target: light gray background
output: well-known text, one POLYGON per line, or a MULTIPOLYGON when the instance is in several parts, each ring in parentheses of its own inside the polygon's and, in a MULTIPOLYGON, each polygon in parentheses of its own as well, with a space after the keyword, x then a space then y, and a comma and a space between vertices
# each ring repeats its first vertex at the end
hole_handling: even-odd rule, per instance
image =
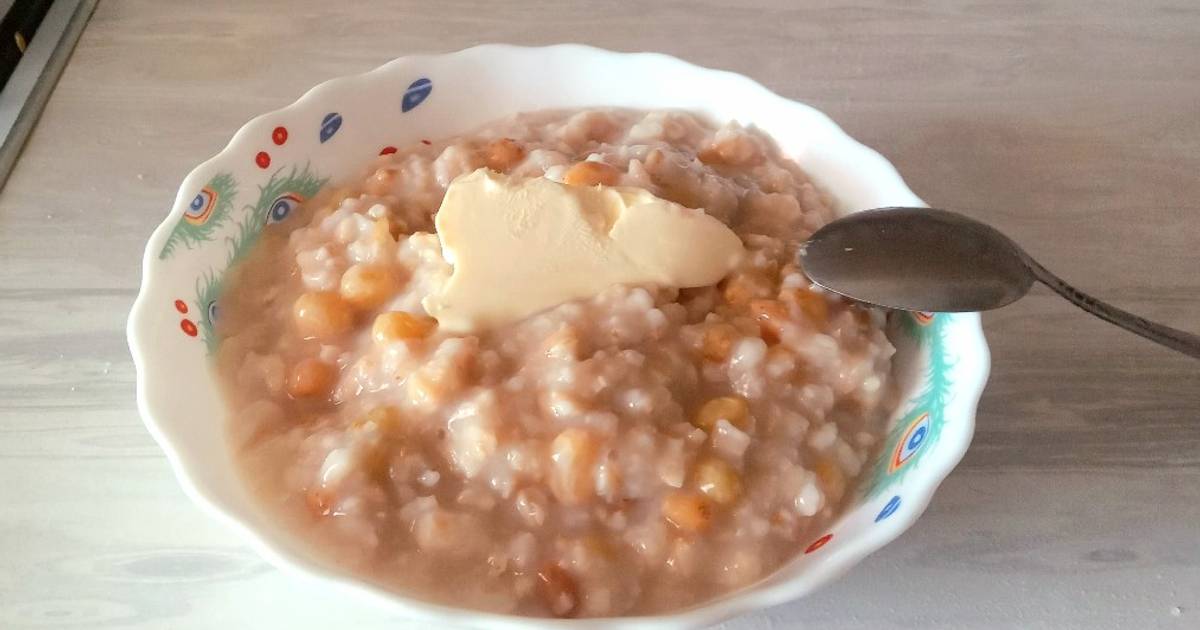
MULTIPOLYGON (((133 372, 121 329, 137 288, 141 249, 191 167, 220 149, 243 121, 287 104, 313 84, 409 53, 447 51, 482 42, 537 44, 578 41, 621 50, 655 50, 750 75, 784 95, 812 103, 894 161, 915 191, 931 203, 992 221, 1070 281, 1149 317, 1200 331, 1200 12, 1195 2, 901 2, 687 1, 355 2, 352 12, 328 1, 183 3, 107 0, 100 3, 0 199, 0 628, 401 628, 404 624, 274 571, 185 499, 134 411, 133 372)), ((731 622, 729 629, 811 628, 1200 628, 1200 365, 1092 320, 1043 291, 985 319, 995 361, 973 448, 916 527, 838 582, 804 601, 731 622)))

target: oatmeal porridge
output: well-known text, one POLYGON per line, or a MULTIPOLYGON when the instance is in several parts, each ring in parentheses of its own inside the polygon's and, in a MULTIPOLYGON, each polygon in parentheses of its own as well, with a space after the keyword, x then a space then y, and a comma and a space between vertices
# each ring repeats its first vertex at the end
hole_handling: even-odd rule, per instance
POLYGON ((830 202, 761 132, 732 123, 718 128, 687 112, 602 110, 525 113, 446 141, 417 145, 377 159, 360 182, 321 191, 282 222, 266 226, 256 247, 227 275, 216 360, 231 408, 231 439, 246 480, 259 497, 332 561, 391 589, 438 602, 514 614, 564 617, 651 614, 693 605, 758 581, 792 558, 835 516, 878 442, 894 395, 889 377, 892 346, 883 333, 883 315, 815 289, 794 263, 797 245, 832 217, 830 202), (491 278, 464 296, 489 295, 489 319, 450 318, 446 298, 489 233, 507 234, 505 226, 481 228, 498 189, 527 200, 535 188, 546 214, 577 201, 583 221, 609 221, 582 247, 514 240, 477 267, 491 278), (653 261, 611 278, 580 251, 617 247, 616 223, 635 206, 661 212, 664 229, 628 229, 621 256, 654 243, 653 261), (587 215, 588 199, 627 205, 587 215), (553 268, 576 253, 583 262, 553 268), (460 231, 455 251, 449 225, 460 231))

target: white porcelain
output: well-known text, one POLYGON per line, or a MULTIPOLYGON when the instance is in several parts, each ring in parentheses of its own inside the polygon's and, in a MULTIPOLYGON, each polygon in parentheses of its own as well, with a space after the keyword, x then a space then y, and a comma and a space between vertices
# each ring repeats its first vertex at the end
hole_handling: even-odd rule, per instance
POLYGON ((182 486, 196 502, 241 533, 263 555, 279 567, 369 599, 404 617, 490 628, 569 626, 573 628, 693 628, 800 597, 827 583, 905 531, 924 510, 937 487, 965 453, 973 432, 975 408, 989 369, 988 352, 977 315, 892 315, 891 333, 898 347, 896 370, 906 394, 884 448, 855 504, 829 530, 833 537, 822 546, 815 541, 784 568, 756 586, 678 614, 633 618, 554 621, 488 614, 430 604, 382 590, 323 562, 260 510, 241 485, 225 443, 224 408, 209 366, 206 343, 222 270, 264 209, 286 209, 286 189, 358 176, 369 159, 385 148, 461 133, 490 120, 522 110, 608 106, 693 109, 720 121, 733 119, 762 128, 823 187, 834 195, 842 212, 889 205, 923 206, 884 158, 850 138, 825 115, 808 106, 782 98, 742 75, 702 68, 662 54, 623 54, 573 44, 532 49, 490 44, 451 54, 403 57, 367 73, 324 82, 287 107, 256 118, 240 129, 222 152, 198 166, 184 180, 171 211, 149 240, 144 260, 142 286, 128 322, 128 339, 137 370, 137 404, 147 427, 167 455, 182 486), (270 157, 266 169, 256 162, 261 151, 270 157), (173 238, 172 251, 163 256, 164 245, 173 238))

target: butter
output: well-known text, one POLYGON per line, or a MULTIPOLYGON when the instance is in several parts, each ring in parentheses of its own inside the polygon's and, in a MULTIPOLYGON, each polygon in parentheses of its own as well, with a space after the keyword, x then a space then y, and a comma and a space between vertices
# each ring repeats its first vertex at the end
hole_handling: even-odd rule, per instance
POLYGON ((423 305, 444 330, 461 333, 505 325, 564 302, 591 297, 616 284, 644 284, 681 288, 713 285, 733 269, 745 252, 741 240, 727 226, 699 210, 684 207, 637 188, 568 186, 542 177, 520 181, 482 168, 453 180, 434 219, 445 259, 453 266, 453 273, 438 292, 425 298, 423 305))

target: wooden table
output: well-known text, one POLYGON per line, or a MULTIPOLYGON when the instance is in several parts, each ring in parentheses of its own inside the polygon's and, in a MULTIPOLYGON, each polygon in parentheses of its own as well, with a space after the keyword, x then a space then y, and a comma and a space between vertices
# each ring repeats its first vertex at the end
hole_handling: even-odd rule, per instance
MULTIPOLYGON (((134 409, 134 375, 122 329, 138 285, 141 249, 191 167, 219 150, 244 120, 287 104, 319 80, 368 69, 396 56, 495 41, 530 44, 578 41, 621 50, 657 50, 756 77, 774 90, 824 109, 862 141, 884 152, 925 200, 994 222, 1069 280, 1146 316, 1200 331, 1200 11, 1195 2, 1034 2, 1020 9, 1000 3, 758 0, 745 10, 726 0, 587 2, 356 2, 352 13, 315 0, 280 2, 104 0, 88 25, 0 200, 0 628, 399 628, 402 623, 275 571, 186 500, 134 409)), ((812 598, 728 623, 729 629, 810 628, 1200 628, 1200 365, 1091 319, 1042 291, 985 319, 995 361, 971 451, 912 531, 812 598)))

